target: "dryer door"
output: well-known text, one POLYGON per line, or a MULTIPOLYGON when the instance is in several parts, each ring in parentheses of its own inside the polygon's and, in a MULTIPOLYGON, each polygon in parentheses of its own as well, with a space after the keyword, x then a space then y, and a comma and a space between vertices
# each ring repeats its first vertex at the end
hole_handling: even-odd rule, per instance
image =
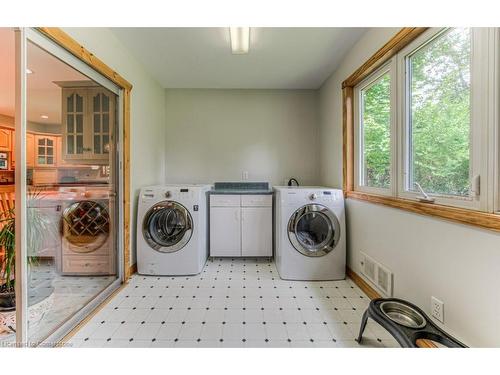
POLYGON ((334 250, 340 239, 340 225, 336 216, 331 210, 324 206, 316 204, 309 204, 298 209, 291 217, 288 224, 288 236, 291 243, 297 251, 306 256, 315 257, 323 256, 334 250))
POLYGON ((152 248, 160 252, 169 253, 177 251, 183 248, 189 241, 192 235, 193 227, 193 223, 192 218, 189 212, 184 206, 179 203, 171 201, 165 201, 156 204, 148 211, 144 218, 143 225, 143 234, 145 239, 152 248))

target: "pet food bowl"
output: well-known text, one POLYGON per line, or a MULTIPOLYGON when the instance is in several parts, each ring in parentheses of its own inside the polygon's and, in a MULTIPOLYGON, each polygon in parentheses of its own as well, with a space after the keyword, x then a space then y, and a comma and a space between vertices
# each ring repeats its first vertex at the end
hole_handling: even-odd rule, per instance
POLYGON ((381 304, 380 308, 383 314, 388 318, 394 322, 398 324, 409 328, 418 329, 425 327, 427 323, 427 321, 422 314, 410 306, 396 301, 386 301, 381 304))

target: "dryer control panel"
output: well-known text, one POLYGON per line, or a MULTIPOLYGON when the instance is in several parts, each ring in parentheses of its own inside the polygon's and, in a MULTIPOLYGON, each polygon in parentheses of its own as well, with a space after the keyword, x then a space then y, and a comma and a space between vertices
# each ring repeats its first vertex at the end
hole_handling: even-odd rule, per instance
POLYGON ((311 203, 317 203, 327 205, 332 204, 336 202, 339 203, 343 202, 343 194, 341 190, 333 189, 287 189, 280 191, 280 197, 283 204, 290 205, 304 204, 311 203))
POLYGON ((331 202, 335 201, 340 200, 344 197, 342 197, 342 192, 337 190, 325 190, 323 191, 315 192, 310 195, 313 199, 311 200, 317 200, 327 202, 331 202))

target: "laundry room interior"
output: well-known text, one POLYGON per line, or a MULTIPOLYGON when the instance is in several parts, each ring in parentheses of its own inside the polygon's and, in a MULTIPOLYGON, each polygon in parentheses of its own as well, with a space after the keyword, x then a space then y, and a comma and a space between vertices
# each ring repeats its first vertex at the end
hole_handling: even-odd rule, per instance
POLYGON ((24 343, 81 348, 459 348, 500 346, 500 304, 496 289, 500 281, 500 131, 498 95, 500 91, 500 28, 487 27, 66 27, 0 28, 0 347, 24 343))

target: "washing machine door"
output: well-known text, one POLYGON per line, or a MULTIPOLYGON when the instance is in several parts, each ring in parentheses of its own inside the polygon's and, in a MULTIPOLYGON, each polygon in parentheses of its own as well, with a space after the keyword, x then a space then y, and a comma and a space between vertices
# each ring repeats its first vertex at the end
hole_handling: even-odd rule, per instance
POLYGON ((300 208, 293 213, 288 224, 288 236, 292 245, 297 251, 306 256, 313 257, 319 257, 327 254, 334 250, 340 239, 340 225, 336 216, 331 210, 324 206, 316 204, 310 204, 300 208))
POLYGON ((171 201, 165 201, 156 204, 148 211, 143 220, 143 235, 150 247, 160 252, 166 253, 170 253, 178 251, 184 247, 189 241, 192 235, 193 227, 193 223, 192 218, 189 212, 184 206, 177 202, 171 201))

